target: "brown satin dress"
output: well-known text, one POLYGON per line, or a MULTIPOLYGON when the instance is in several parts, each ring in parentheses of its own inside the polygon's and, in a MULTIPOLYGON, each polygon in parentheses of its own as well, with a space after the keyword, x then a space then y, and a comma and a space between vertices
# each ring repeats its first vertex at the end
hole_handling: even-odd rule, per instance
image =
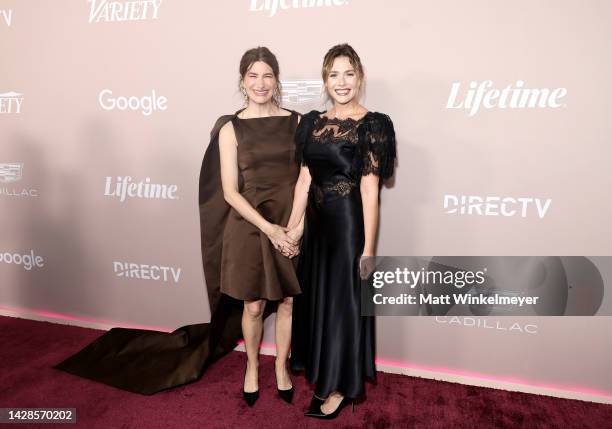
MULTIPOLYGON (((242 194, 269 221, 285 226, 292 205, 293 189, 298 174, 297 165, 294 160, 294 135, 297 124, 297 113, 292 112, 291 116, 247 119, 238 119, 236 114, 221 116, 213 128, 200 171, 199 194, 201 248, 211 322, 182 326, 170 333, 139 329, 113 328, 75 354, 56 365, 57 369, 132 392, 148 395, 198 380, 210 365, 234 349, 242 335, 241 326, 244 299, 264 298, 274 300, 300 292, 292 262, 276 252, 266 236, 237 214, 224 200, 221 184, 218 137, 220 129, 229 121, 233 121, 238 142, 239 186, 242 194)), ((274 311, 274 305, 266 305, 264 317, 274 311)), ((202 305, 207 305, 203 296, 202 305)))
MULTIPOLYGON (((294 187, 300 170, 295 160, 295 150, 294 137, 297 124, 297 114, 293 112, 288 116, 279 116, 244 119, 233 117, 232 122, 237 141, 237 156, 239 171, 239 192, 267 221, 283 226, 287 224, 291 211, 294 187)), ((301 293, 292 260, 285 257, 275 249, 267 236, 232 208, 229 213, 223 234, 223 245, 221 267, 221 292, 236 299, 249 301, 258 299, 277 300, 301 293)))

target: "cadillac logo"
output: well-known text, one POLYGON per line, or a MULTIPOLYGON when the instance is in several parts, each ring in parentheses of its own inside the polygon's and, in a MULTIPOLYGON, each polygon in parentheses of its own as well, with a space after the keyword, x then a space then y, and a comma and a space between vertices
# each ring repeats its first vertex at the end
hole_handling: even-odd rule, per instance
POLYGON ((313 79, 306 79, 302 80, 281 80, 282 88, 282 100, 284 103, 301 104, 309 102, 321 97, 322 93, 323 83, 321 80, 313 79))
POLYGON ((0 163, 0 183, 9 183, 16 182, 22 179, 23 164, 19 163, 0 163))

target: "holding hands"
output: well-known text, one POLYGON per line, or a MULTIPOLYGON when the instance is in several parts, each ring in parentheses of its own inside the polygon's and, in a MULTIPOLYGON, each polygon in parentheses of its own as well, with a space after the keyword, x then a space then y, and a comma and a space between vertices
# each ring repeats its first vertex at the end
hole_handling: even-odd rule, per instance
POLYGON ((295 248, 288 251, 280 251, 283 255, 289 258, 293 258, 299 254, 299 245, 301 238, 303 234, 303 224, 301 224, 291 229, 288 229, 287 233, 288 237, 292 239, 296 244, 295 248))
POLYGON ((285 257, 292 258, 299 254, 299 245, 303 232, 303 224, 299 224, 293 228, 284 227, 274 224, 272 224, 266 234, 272 243, 275 249, 281 252, 285 257))
POLYGON ((271 224, 268 231, 265 232, 275 249, 281 252, 285 256, 292 258, 299 253, 299 240, 301 237, 301 232, 298 236, 294 228, 294 230, 274 224, 271 224))

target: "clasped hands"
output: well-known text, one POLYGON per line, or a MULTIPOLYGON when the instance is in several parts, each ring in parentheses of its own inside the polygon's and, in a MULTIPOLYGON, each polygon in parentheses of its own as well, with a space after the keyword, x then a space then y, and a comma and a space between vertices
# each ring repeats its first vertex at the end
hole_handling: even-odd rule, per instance
MULTIPOLYGON (((289 258, 293 258, 299 254, 299 243, 303 233, 303 227, 297 226, 292 229, 278 225, 272 224, 267 234, 275 249, 279 251, 285 256, 289 258)), ((368 253, 360 255, 360 262, 359 271, 361 279, 365 280, 373 273, 376 264, 376 260, 373 254, 368 253)))
POLYGON ((276 250, 280 251, 285 257, 292 258, 299 254, 299 243, 303 232, 303 228, 300 228, 299 225, 291 229, 289 228, 273 224, 267 234, 267 235, 276 250))

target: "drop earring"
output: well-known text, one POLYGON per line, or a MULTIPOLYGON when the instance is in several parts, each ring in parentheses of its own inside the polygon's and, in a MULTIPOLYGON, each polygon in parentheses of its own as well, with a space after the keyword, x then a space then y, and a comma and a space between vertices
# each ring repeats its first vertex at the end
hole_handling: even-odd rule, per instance
POLYGON ((240 90, 243 96, 245 105, 248 104, 248 99, 249 99, 245 88, 243 87, 245 86, 240 85, 240 90))
POLYGON ((275 104, 279 107, 280 107, 282 99, 282 97, 280 89, 277 85, 273 93, 273 99, 275 104))

